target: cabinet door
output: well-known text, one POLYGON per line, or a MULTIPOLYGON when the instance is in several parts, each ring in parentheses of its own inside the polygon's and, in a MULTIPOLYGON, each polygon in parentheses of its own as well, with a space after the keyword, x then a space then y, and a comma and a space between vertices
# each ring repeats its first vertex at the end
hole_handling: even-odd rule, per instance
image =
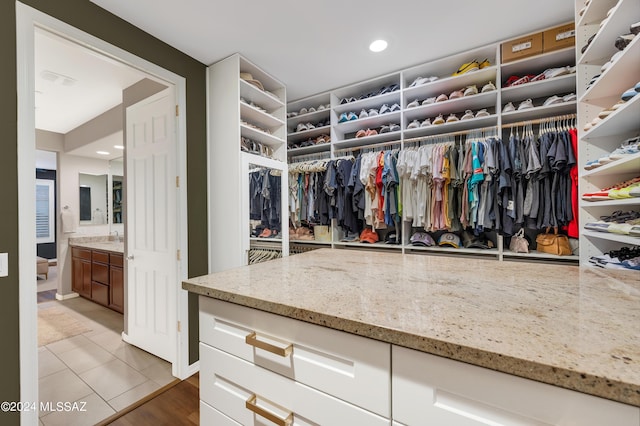
POLYGON ((636 426, 640 423, 640 409, 627 405, 569 390, 409 349, 394 346, 392 348, 392 407, 394 420, 405 425, 445 425, 468 426, 502 425, 527 426, 539 425, 574 426, 599 426, 603 425, 636 426))
POLYGON ((123 272, 123 268, 111 266, 109 271, 110 275, 110 296, 109 298, 110 302, 109 307, 123 314, 124 308, 124 291, 123 272))
POLYGON ((78 258, 72 258, 72 289, 79 294, 87 298, 91 298, 91 262, 89 261, 78 258))

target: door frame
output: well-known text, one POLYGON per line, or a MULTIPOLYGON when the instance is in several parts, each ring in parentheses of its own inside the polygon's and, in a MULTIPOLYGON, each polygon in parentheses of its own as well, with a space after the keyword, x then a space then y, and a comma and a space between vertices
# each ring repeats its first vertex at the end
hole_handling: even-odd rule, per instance
MULTIPOLYGON (((33 366, 38 365, 37 346, 37 314, 35 257, 36 253, 35 220, 35 119, 34 32, 37 26, 79 43, 94 51, 137 69, 166 84, 175 85, 176 103, 180 112, 176 122, 178 151, 177 170, 180 180, 177 196, 178 205, 176 231, 178 247, 182 253, 177 270, 176 282, 177 320, 181 323, 180 332, 176 323, 176 361, 172 366, 172 374, 182 380, 198 370, 198 362, 189 366, 188 294, 179 283, 188 277, 186 141, 186 82, 185 78, 24 4, 16 1, 17 102, 18 122, 17 152, 18 156, 18 209, 20 220, 18 225, 19 235, 19 278, 20 393, 22 401, 38 401, 38 372, 33 366)), ((38 411, 22 411, 21 424, 37 424, 38 411)), ((56 215, 61 210, 56 205, 56 215)))

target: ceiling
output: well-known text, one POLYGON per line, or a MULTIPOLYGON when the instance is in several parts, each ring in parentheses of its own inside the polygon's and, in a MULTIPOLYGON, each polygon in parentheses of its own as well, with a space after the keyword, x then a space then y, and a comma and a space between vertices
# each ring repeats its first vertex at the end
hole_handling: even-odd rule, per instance
POLYGON ((284 83, 287 89, 287 99, 291 101, 439 58, 570 21, 574 19, 574 0, 456 0, 442 1, 408 0, 397 2, 386 0, 272 0, 268 1, 154 0, 121 1, 105 0, 90 0, 98 5, 207 65, 238 52, 284 83), (368 50, 369 43, 378 38, 385 38, 390 43, 386 51, 376 54, 368 50))
MULTIPOLYGON (((285 84, 287 88, 287 99, 291 101, 471 49, 572 20, 574 0, 482 0, 458 0, 452 3, 411 0, 395 3, 379 0, 324 1, 290 0, 215 2, 207 0, 138 0, 134 2, 116 2, 109 0, 90 0, 98 5, 207 65, 239 52, 285 84), (380 37, 390 42, 386 51, 375 54, 368 50, 369 43, 380 37)), ((64 134, 122 102, 122 90, 145 77, 143 73, 43 30, 37 30, 35 38, 36 128, 64 134)), ((107 149, 111 157, 120 156, 113 148, 114 138, 105 138, 72 154, 101 158, 94 151, 107 149)))

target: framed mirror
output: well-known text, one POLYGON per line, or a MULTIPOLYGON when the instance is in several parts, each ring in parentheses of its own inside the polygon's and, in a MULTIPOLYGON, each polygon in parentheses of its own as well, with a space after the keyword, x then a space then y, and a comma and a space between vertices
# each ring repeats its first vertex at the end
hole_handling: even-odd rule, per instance
POLYGON ((79 225, 103 225, 108 223, 108 216, 107 201, 108 195, 107 178, 107 174, 97 175, 82 173, 79 174, 79 225))

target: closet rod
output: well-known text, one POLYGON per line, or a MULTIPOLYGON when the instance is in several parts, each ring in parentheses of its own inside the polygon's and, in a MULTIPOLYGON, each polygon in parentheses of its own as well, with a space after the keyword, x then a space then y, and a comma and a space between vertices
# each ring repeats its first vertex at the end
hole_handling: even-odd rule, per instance
POLYGON ((318 160, 326 159, 330 159, 330 151, 322 151, 324 152, 306 154, 295 156, 288 157, 291 159, 295 159, 295 162, 289 163, 290 164, 300 163, 302 162, 318 160))
POLYGON ((383 142, 375 144, 371 144, 364 146, 358 146, 350 148, 346 148, 338 149, 334 150, 334 153, 349 152, 358 151, 360 150, 386 146, 400 145, 402 141, 403 140, 393 140, 395 141, 391 141, 383 142))
POLYGON ((562 120, 573 119, 577 118, 577 114, 567 114, 569 115, 564 115, 552 117, 548 117, 544 118, 517 122, 505 124, 502 124, 502 128, 517 127, 531 124, 532 125, 557 121, 562 120))

